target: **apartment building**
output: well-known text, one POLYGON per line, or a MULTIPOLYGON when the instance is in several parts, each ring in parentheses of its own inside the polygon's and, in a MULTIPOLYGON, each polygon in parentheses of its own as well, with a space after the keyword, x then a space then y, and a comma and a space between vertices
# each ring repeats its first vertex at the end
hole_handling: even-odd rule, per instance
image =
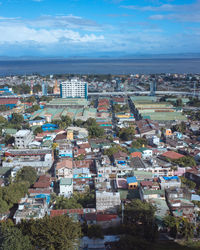
POLYGON ((15 146, 20 149, 24 148, 28 148, 27 147, 30 142, 32 142, 33 138, 33 132, 29 130, 20 130, 15 134, 14 138, 15 136, 15 146))
POLYGON ((85 82, 76 78, 61 83, 60 86, 60 90, 61 98, 83 98, 87 99, 88 91, 88 84, 85 82))

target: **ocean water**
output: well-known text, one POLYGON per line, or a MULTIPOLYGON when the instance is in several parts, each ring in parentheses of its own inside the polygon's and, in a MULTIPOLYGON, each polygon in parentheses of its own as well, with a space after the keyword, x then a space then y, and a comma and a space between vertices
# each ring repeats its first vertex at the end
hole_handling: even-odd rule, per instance
POLYGON ((145 74, 168 73, 200 73, 200 58, 198 59, 63 59, 27 60, 0 60, 0 76, 13 75, 17 75, 32 74, 37 73, 42 75, 55 74, 71 73, 76 74, 132 74, 141 73, 145 74))

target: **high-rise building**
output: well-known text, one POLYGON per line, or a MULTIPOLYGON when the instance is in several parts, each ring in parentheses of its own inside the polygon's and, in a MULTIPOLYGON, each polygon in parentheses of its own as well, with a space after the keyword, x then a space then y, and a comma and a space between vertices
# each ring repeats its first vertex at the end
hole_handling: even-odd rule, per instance
POLYGON ((156 82, 151 82, 150 87, 150 96, 155 96, 156 88, 156 82))
POLYGON ((60 86, 60 94, 61 98, 83 98, 87 99, 88 93, 88 84, 85 82, 79 79, 75 78, 61 83, 60 86))
POLYGON ((43 81, 42 84, 42 95, 45 96, 47 95, 48 87, 47 83, 43 81))
POLYGON ((53 90, 53 94, 60 94, 60 87, 59 89, 57 81, 56 79, 53 90))

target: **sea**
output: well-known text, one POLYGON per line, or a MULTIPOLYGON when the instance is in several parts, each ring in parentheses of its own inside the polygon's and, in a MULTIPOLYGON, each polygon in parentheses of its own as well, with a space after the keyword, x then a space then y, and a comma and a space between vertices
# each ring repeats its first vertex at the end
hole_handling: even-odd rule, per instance
POLYGON ((25 59, 17 60, 0 60, 0 76, 21 75, 28 75, 37 73, 41 75, 60 74, 124 74, 149 74, 172 73, 181 73, 179 74, 187 73, 191 74, 200 73, 200 58, 188 59, 161 59, 157 59, 39 59, 30 60, 25 59))

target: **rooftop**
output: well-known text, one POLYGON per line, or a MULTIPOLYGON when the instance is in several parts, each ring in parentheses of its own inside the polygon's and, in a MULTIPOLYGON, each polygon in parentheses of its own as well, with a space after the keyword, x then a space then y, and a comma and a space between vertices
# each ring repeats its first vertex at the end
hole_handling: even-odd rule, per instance
POLYGON ((30 132, 30 130, 20 130, 16 133, 16 137, 23 137, 27 136, 30 132))
POLYGON ((60 185, 71 185, 72 183, 72 178, 61 178, 60 181, 60 185))

